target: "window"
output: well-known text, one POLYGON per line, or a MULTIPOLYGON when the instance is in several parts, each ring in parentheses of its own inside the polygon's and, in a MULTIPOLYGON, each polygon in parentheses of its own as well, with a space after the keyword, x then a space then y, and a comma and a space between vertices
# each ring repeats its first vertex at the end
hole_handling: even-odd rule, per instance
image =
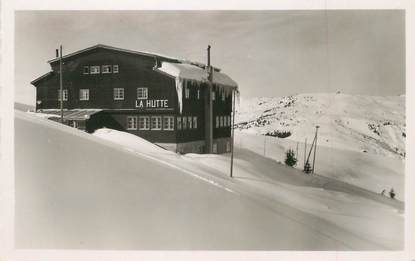
POLYGON ((188 128, 191 129, 192 129, 192 117, 190 116, 187 117, 188 121, 188 128))
POLYGON ((100 66, 90 66, 90 74, 99 74, 100 72, 100 66))
MULTIPOLYGON (((63 89, 63 101, 67 101, 68 99, 68 91, 67 89, 63 89)), ((62 90, 58 89, 58 99, 60 102, 61 98, 61 91, 62 90)))
POLYGON ((166 130, 174 130, 174 116, 163 116, 163 129, 166 130))
POLYGON ((182 129, 182 119, 179 115, 177 118, 177 129, 180 130, 182 129))
POLYGON ((216 128, 219 128, 219 116, 216 116, 216 128))
POLYGON ((220 116, 220 122, 219 127, 224 127, 224 125, 223 116, 220 116))
POLYGON ((193 119, 193 128, 197 129, 197 116, 194 116, 193 119))
POLYGON ((214 91, 212 91, 212 100, 215 101, 216 97, 214 96, 216 96, 214 91))
POLYGON ((80 89, 79 99, 82 101, 88 101, 89 99, 89 89, 80 89))
POLYGON ((217 153, 217 143, 213 143, 212 151, 213 153, 217 153))
POLYGON ((151 129, 154 130, 161 130, 162 126, 161 125, 161 118, 163 117, 159 116, 152 116, 151 119, 151 129))
POLYGON ((119 71, 119 66, 117 65, 113 65, 113 73, 118 73, 119 71))
POLYGON ((84 66, 83 69, 83 74, 89 74, 89 66, 84 66))
POLYGON ((148 88, 137 88, 137 99, 147 99, 148 97, 148 88))
POLYGON ((149 130, 150 128, 150 120, 149 116, 140 116, 139 119, 139 130, 149 130))
POLYGON ((124 88, 114 88, 113 93, 114 100, 124 100, 124 88))
POLYGON ((199 101, 200 97, 200 89, 198 89, 197 92, 197 98, 199 101))
POLYGON ((135 116, 127 116, 127 130, 136 130, 137 128, 137 117, 135 116))
POLYGON ((186 116, 183 116, 182 124, 183 130, 187 129, 187 123, 186 116))
POLYGON ((190 89, 187 87, 185 87, 185 97, 187 100, 190 96, 190 89))
POLYGON ((102 72, 103 74, 107 74, 112 72, 112 66, 110 65, 102 65, 102 72))
POLYGON ((228 116, 228 126, 231 126, 231 116, 228 116))
POLYGON ((221 94, 222 101, 225 101, 225 93, 223 90, 221 94))

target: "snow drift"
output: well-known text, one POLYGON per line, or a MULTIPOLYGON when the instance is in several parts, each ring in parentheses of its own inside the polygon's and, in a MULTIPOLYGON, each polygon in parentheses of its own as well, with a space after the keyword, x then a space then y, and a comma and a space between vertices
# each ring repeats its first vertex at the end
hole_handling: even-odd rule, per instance
POLYGON ((136 137, 106 129, 96 132, 96 137, 42 118, 38 118, 26 113, 16 112, 15 130, 16 134, 16 200, 15 211, 16 247, 21 248, 84 248, 93 249, 236 250, 330 250, 401 249, 403 245, 403 224, 402 207, 372 196, 358 195, 350 192, 351 186, 343 183, 343 193, 330 187, 323 189, 327 182, 303 175, 297 170, 283 166, 270 159, 243 149, 236 151, 235 179, 228 178, 229 160, 228 155, 178 155, 165 151, 136 137))

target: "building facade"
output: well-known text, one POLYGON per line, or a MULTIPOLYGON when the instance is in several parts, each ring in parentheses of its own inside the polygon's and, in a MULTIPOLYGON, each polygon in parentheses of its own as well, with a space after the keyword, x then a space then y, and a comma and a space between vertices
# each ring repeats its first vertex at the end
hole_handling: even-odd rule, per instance
MULTIPOLYGON (((103 45, 96 45, 62 57, 62 91, 65 124, 90 132, 103 127, 124 131, 141 137, 167 149, 181 153, 203 153, 207 152, 222 153, 230 151, 231 133, 231 117, 234 94, 237 90, 237 84, 219 69, 201 64, 149 53, 132 51, 103 45)), ((56 115, 56 121, 60 116, 60 58, 48 61, 52 70, 31 82, 36 88, 36 111, 56 115)))

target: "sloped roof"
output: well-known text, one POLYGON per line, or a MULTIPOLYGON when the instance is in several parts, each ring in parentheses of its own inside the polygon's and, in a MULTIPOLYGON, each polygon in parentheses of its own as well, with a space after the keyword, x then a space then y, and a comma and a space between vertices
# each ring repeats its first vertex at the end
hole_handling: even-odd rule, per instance
MULTIPOLYGON (((186 63, 178 63, 162 62, 162 66, 156 69, 163 72, 169 75, 182 80, 191 80, 199 82, 208 82, 208 75, 207 71, 198 66, 186 63)), ((217 71, 213 71, 212 78, 212 82, 219 85, 237 88, 237 83, 233 80, 227 75, 221 72, 217 71)))
POLYGON ((38 82, 52 75, 53 73, 53 71, 51 71, 41 76, 30 82, 33 86, 34 85, 38 82))
MULTIPOLYGON (((64 119, 69 120, 85 120, 89 119, 92 115, 102 111, 102 109, 72 109, 70 110, 65 110, 63 111, 63 115, 64 119)), ((59 119, 60 115, 60 112, 62 112, 58 109, 45 109, 43 110, 39 110, 39 112, 49 114, 56 115, 59 119)), ((53 116, 48 117, 51 118, 55 116, 53 116)))
MULTIPOLYGON (((77 55, 93 50, 99 48, 115 51, 121 52, 138 55, 153 57, 158 58, 163 58, 169 60, 180 61, 180 59, 174 57, 170 57, 168 56, 150 52, 146 52, 136 51, 120 48, 110 46, 101 44, 98 44, 93 46, 71 53, 63 56, 62 59, 64 59, 77 55)), ((59 61, 59 57, 47 61, 49 62, 47 63, 51 63, 59 61)))

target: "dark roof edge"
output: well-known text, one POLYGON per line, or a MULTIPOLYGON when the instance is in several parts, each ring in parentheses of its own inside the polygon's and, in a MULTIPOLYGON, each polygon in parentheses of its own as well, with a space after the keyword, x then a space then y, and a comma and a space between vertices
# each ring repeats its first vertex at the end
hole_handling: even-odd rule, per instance
POLYGON ((35 84, 40 81, 44 79, 45 78, 46 78, 51 75, 52 75, 53 71, 51 71, 41 76, 30 82, 32 85, 36 86, 35 84))
MULTIPOLYGON (((144 52, 134 51, 126 49, 114 47, 106 45, 101 44, 97 44, 97 45, 92 46, 63 56, 62 59, 65 59, 85 52, 98 48, 102 48, 104 49, 116 51, 145 56, 157 58, 163 58, 167 60, 175 61, 179 62, 181 61, 180 59, 166 56, 148 52, 144 52)), ((59 57, 47 61, 49 62, 47 63, 53 63, 59 61, 59 57)))

